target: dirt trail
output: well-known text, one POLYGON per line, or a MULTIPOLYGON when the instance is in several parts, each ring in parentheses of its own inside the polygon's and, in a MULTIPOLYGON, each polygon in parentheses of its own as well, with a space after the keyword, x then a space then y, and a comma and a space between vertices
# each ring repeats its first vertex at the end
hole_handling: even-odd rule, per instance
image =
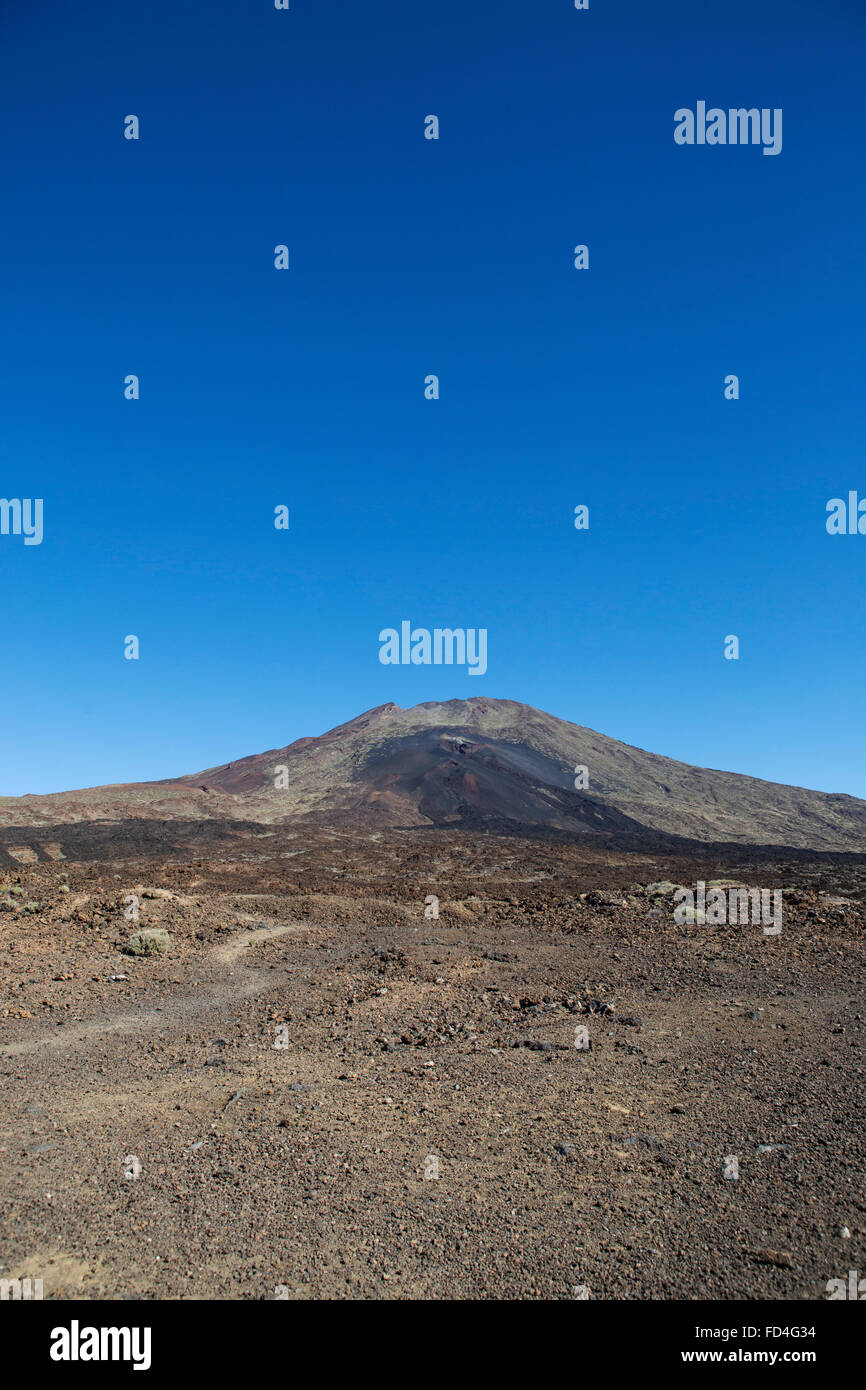
MULTIPOLYGON (((106 1034, 124 1034, 165 1026, 168 1020, 178 1023, 197 1021, 221 1005, 258 994, 271 984, 270 971, 252 965, 239 980, 231 976, 203 994, 199 989, 195 994, 166 999, 161 1005, 130 1012, 119 1012, 76 1026, 48 1032, 37 1038, 0 1047, 0 1057, 14 1057, 41 1051, 69 1051, 70 1047, 87 1043, 106 1034)), ((221 969, 234 965, 248 948, 302 929, 303 923, 275 923, 237 934, 230 941, 219 945, 208 953, 207 962, 221 969)))
POLYGON ((295 932, 304 928, 306 923, 275 923, 246 932, 236 934, 231 940, 216 947, 210 954, 210 960, 222 965, 232 964, 247 948, 288 933, 295 932))

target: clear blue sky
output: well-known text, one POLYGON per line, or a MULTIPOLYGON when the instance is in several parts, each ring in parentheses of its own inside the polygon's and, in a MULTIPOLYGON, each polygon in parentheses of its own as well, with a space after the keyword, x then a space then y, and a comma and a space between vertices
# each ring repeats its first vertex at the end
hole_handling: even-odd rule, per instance
POLYGON ((864 312, 866 11, 859 0, 594 1, 581 13, 567 0, 293 0, 287 14, 267 0, 160 0, 147 4, 4 0, 0 22, 0 130, 3 190, 0 497, 45 499, 43 545, 0 536, 0 793, 15 794, 181 774, 321 732, 373 705, 483 695, 515 698, 648 749, 690 762, 866 797, 865 536, 828 537, 826 501, 866 487, 866 316, 864 312), (407 618, 417 625, 488 629, 488 673, 380 665, 378 632, 407 618), (708 105, 783 108, 783 152, 674 144, 674 110, 708 105), (575 504, 590 505, 590 531, 574 531, 575 504), (126 374, 140 375, 141 400, 123 400, 126 374), (125 635, 140 636, 141 660, 123 660, 125 635), (722 659, 726 634, 740 636, 740 661, 722 659), (573 269, 575 244, 590 246, 590 271, 573 269), (140 116, 141 140, 123 139, 125 115, 140 116), (290 246, 291 270, 274 270, 274 246, 290 246), (425 115, 440 116, 440 141, 423 139, 425 115), (290 506, 290 531, 273 529, 273 508, 290 506), (424 400, 426 374, 440 375, 441 399, 424 400), (726 374, 739 375, 741 399, 724 400, 726 374))

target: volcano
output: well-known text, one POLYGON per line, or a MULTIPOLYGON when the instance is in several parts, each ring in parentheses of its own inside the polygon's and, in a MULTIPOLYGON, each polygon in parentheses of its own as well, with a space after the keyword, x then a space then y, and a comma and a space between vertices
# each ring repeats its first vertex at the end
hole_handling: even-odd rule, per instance
POLYGON ((297 821, 389 827, 493 828, 575 836, 628 846, 679 842, 765 845, 862 854, 866 848, 866 802, 844 794, 829 794, 690 765, 636 748, 512 700, 479 698, 423 703, 406 710, 391 702, 370 710, 324 734, 174 779, 99 787, 73 792, 0 799, 0 828, 37 827, 136 820, 254 822, 265 826, 297 821))

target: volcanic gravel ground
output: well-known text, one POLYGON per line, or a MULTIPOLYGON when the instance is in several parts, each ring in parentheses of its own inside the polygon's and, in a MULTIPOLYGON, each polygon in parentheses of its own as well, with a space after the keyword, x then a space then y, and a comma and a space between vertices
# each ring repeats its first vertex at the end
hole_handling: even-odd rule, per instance
POLYGON ((500 836, 435 833, 257 835, 248 830, 231 857, 136 858, 30 864, 5 870, 0 885, 0 1063, 5 1101, 0 1126, 0 1276, 43 1278, 46 1298, 519 1298, 824 1299, 827 1281, 866 1266, 866 1196, 862 1150, 866 859, 850 856, 801 857, 740 850, 722 859, 658 859, 500 836), (700 877, 785 888, 783 932, 774 938, 757 926, 676 925, 662 880, 693 886, 700 877), (123 948, 132 933, 155 926, 171 933, 167 955, 133 956, 123 948), (138 898, 139 922, 126 919, 130 894, 138 898), (424 917, 429 894, 437 895, 439 916, 424 917))

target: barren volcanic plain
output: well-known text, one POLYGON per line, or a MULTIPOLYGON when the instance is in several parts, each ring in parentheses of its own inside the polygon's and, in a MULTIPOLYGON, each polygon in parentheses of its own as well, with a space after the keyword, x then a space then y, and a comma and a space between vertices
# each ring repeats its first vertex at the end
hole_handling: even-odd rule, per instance
POLYGON ((374 710, 323 736, 172 781, 0 800, 0 1064, 5 1102, 0 1127, 0 1278, 43 1278, 46 1297, 103 1299, 826 1299, 828 1281, 866 1266, 866 1194, 862 1156, 866 803, 675 763, 513 702, 483 699, 374 710), (675 915, 676 888, 717 885, 782 890, 782 930, 769 935, 760 921, 719 921, 699 910, 675 915))

